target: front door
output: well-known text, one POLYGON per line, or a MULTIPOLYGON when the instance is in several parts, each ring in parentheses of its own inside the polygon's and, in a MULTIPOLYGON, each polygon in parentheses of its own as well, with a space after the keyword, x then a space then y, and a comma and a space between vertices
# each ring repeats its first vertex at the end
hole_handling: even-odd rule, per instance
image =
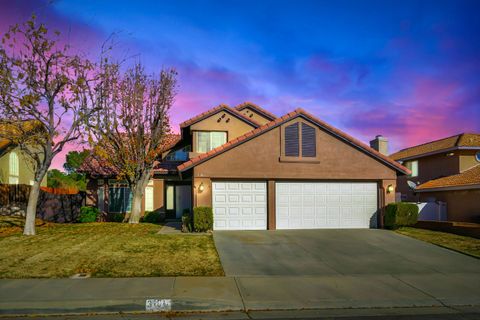
POLYGON ((171 182, 167 182, 165 189, 165 203, 166 217, 170 219, 180 219, 183 213, 184 209, 191 209, 191 185, 183 183, 182 184, 171 182))

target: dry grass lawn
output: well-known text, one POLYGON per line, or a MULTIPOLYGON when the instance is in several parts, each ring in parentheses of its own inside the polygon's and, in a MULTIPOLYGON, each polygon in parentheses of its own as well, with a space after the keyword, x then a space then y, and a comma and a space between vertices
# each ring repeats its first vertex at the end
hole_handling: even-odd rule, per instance
POLYGON ((131 225, 119 223, 59 224, 37 222, 37 236, 27 237, 22 235, 22 220, 0 216, 0 278, 50 278, 69 277, 78 273, 89 273, 94 277, 138 277, 161 276, 222 276, 224 273, 211 235, 158 235, 161 226, 152 224, 131 225))
POLYGON ((395 231, 401 234, 409 236, 416 239, 428 242, 457 251, 468 254, 475 257, 480 258, 480 239, 448 233, 428 230, 416 228, 404 227, 395 231))

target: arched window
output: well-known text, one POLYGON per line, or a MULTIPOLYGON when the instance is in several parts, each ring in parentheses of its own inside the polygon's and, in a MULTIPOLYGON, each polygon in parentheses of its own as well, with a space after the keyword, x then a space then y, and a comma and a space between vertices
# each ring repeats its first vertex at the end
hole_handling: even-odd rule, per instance
POLYGON ((9 156, 9 184, 18 184, 19 182, 19 160, 18 156, 16 152, 11 152, 9 156))

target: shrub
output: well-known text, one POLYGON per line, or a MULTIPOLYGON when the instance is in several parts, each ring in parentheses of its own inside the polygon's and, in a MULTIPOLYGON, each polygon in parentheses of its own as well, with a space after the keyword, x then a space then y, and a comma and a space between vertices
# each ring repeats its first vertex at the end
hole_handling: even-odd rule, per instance
POLYGON ((182 219, 182 232, 189 233, 187 232, 192 232, 193 228, 192 223, 192 217, 190 211, 190 209, 185 209, 183 210, 182 219))
POLYGON ((404 226, 410 226, 415 224, 418 220, 418 206, 413 203, 407 203, 401 202, 399 203, 391 203, 386 206, 385 215, 385 227, 392 229, 404 226))
POLYGON ((159 223, 160 221, 160 216, 158 212, 154 211, 145 211, 145 213, 143 217, 142 222, 151 223, 159 223))
POLYGON ((205 232, 213 229, 213 212, 211 207, 196 207, 192 210, 194 210, 193 220, 194 224, 194 228, 195 232, 205 232))
POLYGON ((123 222, 125 218, 125 213, 114 213, 112 217, 112 221, 115 222, 123 222))
POLYGON ((77 221, 81 223, 88 223, 97 221, 98 217, 100 213, 98 209, 99 208, 88 206, 84 206, 80 208, 80 212, 77 221))

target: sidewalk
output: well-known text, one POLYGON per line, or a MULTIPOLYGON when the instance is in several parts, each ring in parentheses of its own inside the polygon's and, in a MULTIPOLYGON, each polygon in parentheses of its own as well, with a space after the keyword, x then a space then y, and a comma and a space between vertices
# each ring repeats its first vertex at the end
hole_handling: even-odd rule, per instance
POLYGON ((480 306, 480 274, 476 274, 421 274, 414 276, 366 275, 350 276, 264 277, 185 277, 139 278, 38 279, 0 280, 0 315, 85 313, 104 312, 144 312, 148 309, 180 312, 199 311, 233 311, 370 308, 441 307, 480 306))

